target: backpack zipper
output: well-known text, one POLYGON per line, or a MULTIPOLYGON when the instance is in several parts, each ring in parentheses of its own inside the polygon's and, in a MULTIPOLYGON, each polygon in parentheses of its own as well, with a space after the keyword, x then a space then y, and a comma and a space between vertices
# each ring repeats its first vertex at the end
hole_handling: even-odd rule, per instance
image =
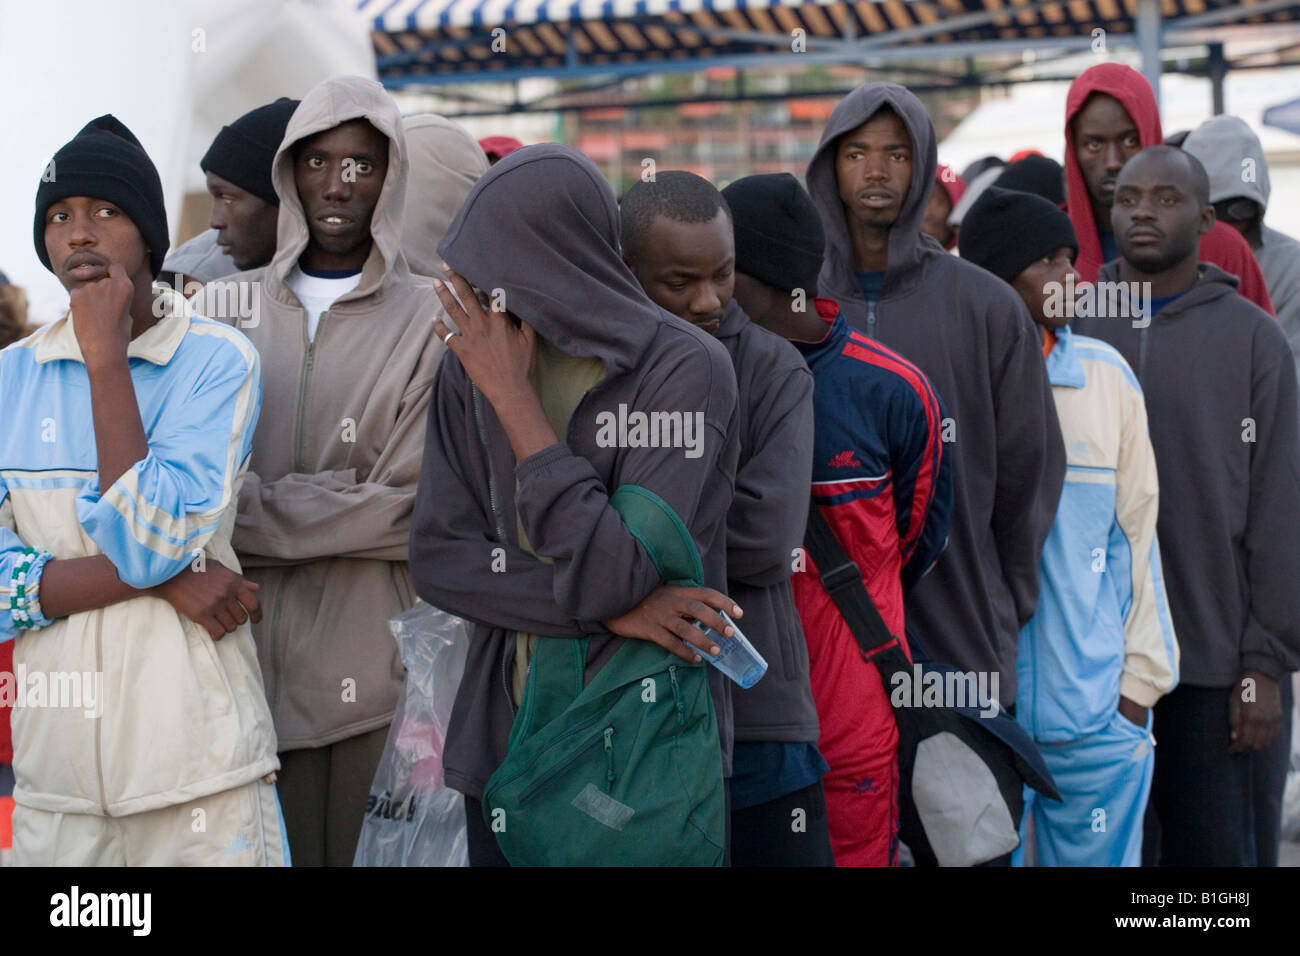
POLYGON ((614 730, 612 726, 604 729, 604 747, 606 755, 607 770, 606 773, 606 793, 612 792, 612 787, 616 778, 614 756, 612 741, 614 730))
MULTIPOLYGON (((603 729, 559 763, 549 769, 519 794, 518 800, 521 805, 530 799, 551 780, 600 744, 604 736, 603 729)), ((588 731, 604 715, 598 714, 582 722, 560 736, 531 760, 515 775, 495 788, 498 791, 529 773, 536 764, 550 751, 571 739, 588 731)))
POLYGON ((670 665, 669 669, 669 673, 674 699, 676 714, 679 725, 685 725, 685 708, 677 675, 678 665, 670 665))

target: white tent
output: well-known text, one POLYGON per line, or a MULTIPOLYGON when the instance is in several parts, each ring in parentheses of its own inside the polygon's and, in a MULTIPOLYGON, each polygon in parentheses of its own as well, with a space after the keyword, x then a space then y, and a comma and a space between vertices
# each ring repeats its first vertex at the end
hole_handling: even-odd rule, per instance
POLYGON ((111 111, 135 133, 156 163, 164 186, 170 223, 175 241, 184 194, 204 189, 198 161, 221 126, 249 110, 284 95, 298 97, 327 76, 346 74, 376 76, 367 23, 347 0, 230 0, 220 3, 191 0, 0 0, 0 140, 0 208, 7 214, 0 230, 0 269, 29 292, 32 321, 49 322, 66 307, 66 292, 35 256, 32 237, 33 201, 37 184, 52 154, 90 119, 111 111))

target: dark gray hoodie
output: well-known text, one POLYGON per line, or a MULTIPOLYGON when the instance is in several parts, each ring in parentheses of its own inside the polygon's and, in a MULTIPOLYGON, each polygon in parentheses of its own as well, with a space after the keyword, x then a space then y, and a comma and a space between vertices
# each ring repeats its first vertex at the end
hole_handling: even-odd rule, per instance
MULTIPOLYGON (((448 784, 475 798, 504 758, 514 712, 509 687, 517 631, 568 639, 590 635, 587 680, 603 666, 622 643, 599 622, 623 614, 661 583, 654 564, 607 500, 621 484, 640 484, 664 498, 683 520, 700 550, 707 585, 725 591, 725 519, 731 499, 740 442, 736 426, 737 385, 727 352, 715 338, 668 314, 648 299, 618 254, 618 211, 612 190, 591 161, 571 148, 548 144, 520 149, 496 164, 476 183, 437 249, 441 258, 482 291, 503 290, 506 308, 566 354, 602 360, 606 378, 584 394, 572 414, 565 439, 518 463, 493 408, 471 384, 455 354, 448 353, 435 381, 411 537, 412 573, 417 593, 428 602, 476 623, 448 734, 445 764, 448 784), (601 419, 639 411, 699 414, 704 433, 701 453, 693 457, 680 447, 609 447, 601 438, 601 419), (549 565, 520 548, 517 521, 536 554, 551 559, 549 565)), ((724 773, 730 774, 731 724, 729 681, 709 669, 723 746, 724 773)))
MULTIPOLYGON (((1172 618, 1181 649, 1181 683, 1195 687, 1231 686, 1246 667, 1277 678, 1300 667, 1300 429, 1295 368, 1283 335, 1274 319, 1235 291, 1239 280, 1210 263, 1201 263, 1197 282, 1139 329, 1127 318, 1097 317, 1073 320, 1072 330, 1113 344, 1137 374, 1143 390, 1160 482, 1158 534, 1172 618)), ((1103 266, 1098 281, 1118 280, 1119 261, 1103 266)))
POLYGON ((937 170, 935 132, 923 105, 905 87, 873 82, 850 93, 833 111, 808 169, 807 183, 825 226, 827 249, 818 294, 838 301, 850 324, 903 355, 926 373, 952 418, 943 436, 954 456, 954 509, 948 547, 929 574, 910 593, 906 604, 907 626, 930 655, 966 670, 1000 672, 1000 696, 1004 706, 1014 703, 1018 631, 1036 610, 1039 556, 1054 519, 1065 471, 1064 447, 1041 351, 1041 338, 1018 294, 991 274, 946 252, 919 229, 937 170), (880 301, 870 311, 855 274, 852 246, 836 179, 836 148, 839 137, 865 122, 887 104, 902 118, 914 145, 911 185, 889 237, 888 265, 880 301))
POLYGON ((768 672, 749 690, 733 689, 736 741, 814 743, 819 739, 819 724, 810 684, 808 651, 790 584, 795 548, 802 547, 811 479, 814 429, 812 374, 802 356, 789 342, 753 323, 733 298, 716 335, 731 356, 740 388, 737 427, 741 445, 734 500, 727 519, 727 593, 746 611, 740 627, 769 664, 768 672))

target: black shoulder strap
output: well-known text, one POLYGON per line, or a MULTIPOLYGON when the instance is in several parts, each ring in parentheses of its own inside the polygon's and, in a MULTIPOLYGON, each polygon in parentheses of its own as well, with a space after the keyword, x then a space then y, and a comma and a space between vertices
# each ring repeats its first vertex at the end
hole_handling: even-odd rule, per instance
POLYGON ((810 497, 805 537, 805 547, 819 569, 821 584, 844 617, 860 647, 864 659, 871 661, 888 677, 887 663, 880 658, 892 649, 897 654, 888 654, 888 665, 907 667, 899 639, 891 633, 865 587, 859 567, 849 558, 815 502, 810 497))
MULTIPOLYGON (((805 548, 819 569, 821 583, 850 627, 865 659, 876 665, 888 692, 892 674, 912 669, 899 639, 891 634, 865 587, 858 566, 850 560, 814 501, 810 500, 809 514, 805 535, 805 548)), ((1059 801, 1059 793, 1049 771, 1032 739, 1005 711, 1000 711, 994 721, 967 714, 959 723, 980 728, 981 740, 997 739, 1010 755, 1019 778, 1041 793, 1059 801)), ((902 715, 917 711, 894 707, 901 734, 904 726, 902 715)), ((913 643, 913 653, 924 652, 913 643)), ((946 711, 956 719, 957 709, 946 711)))

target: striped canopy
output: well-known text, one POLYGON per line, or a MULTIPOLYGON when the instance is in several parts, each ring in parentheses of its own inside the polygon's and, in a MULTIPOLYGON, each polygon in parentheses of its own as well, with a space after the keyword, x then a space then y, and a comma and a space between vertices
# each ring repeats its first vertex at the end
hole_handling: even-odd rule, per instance
MULTIPOLYGON (((1117 37, 1133 34, 1139 0, 791 0, 357 0, 357 9, 371 21, 380 77, 391 86, 468 80, 471 74, 501 74, 503 79, 542 74, 561 76, 595 72, 628 73, 684 61, 700 65, 758 66, 817 61, 852 62, 855 57, 939 54, 966 56, 986 49, 991 53, 1036 46, 1086 49, 1098 29, 1117 37)), ((1166 29, 1211 27, 1222 24, 1300 23, 1300 3, 1289 0, 1157 0, 1166 29)))

